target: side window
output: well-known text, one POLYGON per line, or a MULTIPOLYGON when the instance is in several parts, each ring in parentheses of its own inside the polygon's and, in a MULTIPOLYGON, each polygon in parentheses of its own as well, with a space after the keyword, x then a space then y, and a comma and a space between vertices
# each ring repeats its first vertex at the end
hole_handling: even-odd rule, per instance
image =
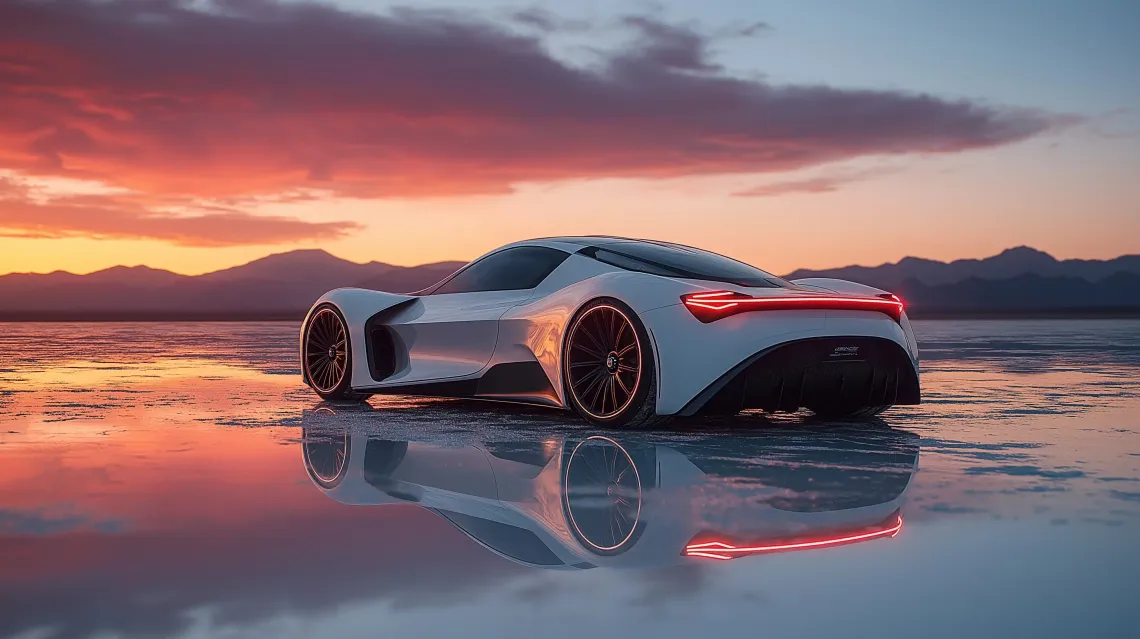
POLYGON ((538 285, 560 264, 570 255, 563 251, 546 247, 532 246, 524 246, 499 251, 471 264, 436 289, 432 294, 438 294, 530 289, 538 285))
POLYGON ((637 272, 641 272, 669 277, 681 277, 681 273, 628 256, 608 251, 602 249, 598 249, 592 254, 598 261, 627 270, 637 272))

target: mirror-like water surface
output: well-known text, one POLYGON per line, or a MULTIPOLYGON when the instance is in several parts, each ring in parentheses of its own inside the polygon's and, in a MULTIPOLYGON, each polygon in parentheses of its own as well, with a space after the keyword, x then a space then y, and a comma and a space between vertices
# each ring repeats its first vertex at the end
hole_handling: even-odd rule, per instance
POLYGON ((0 637, 643 636, 1140 636, 1140 324, 1136 321, 916 322, 923 358, 924 405, 891 410, 872 423, 827 423, 797 415, 688 420, 660 432, 601 432, 556 411, 466 402, 375 397, 364 407, 327 406, 299 384, 293 324, 7 324, 0 346, 0 637))

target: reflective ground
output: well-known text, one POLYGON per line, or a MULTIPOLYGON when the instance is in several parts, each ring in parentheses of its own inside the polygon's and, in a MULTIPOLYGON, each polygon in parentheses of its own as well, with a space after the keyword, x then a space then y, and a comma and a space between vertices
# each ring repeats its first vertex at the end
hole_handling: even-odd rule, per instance
POLYGON ((6 324, 0 331, 0 637, 411 637, 434 636, 552 637, 707 636, 1138 637, 1140 627, 1140 322, 1132 321, 916 322, 922 348, 924 405, 889 411, 878 421, 855 424, 818 422, 801 415, 684 421, 665 432, 618 433, 592 430, 558 412, 465 402, 374 398, 361 409, 323 405, 299 383, 295 362, 296 328, 290 324, 6 324))

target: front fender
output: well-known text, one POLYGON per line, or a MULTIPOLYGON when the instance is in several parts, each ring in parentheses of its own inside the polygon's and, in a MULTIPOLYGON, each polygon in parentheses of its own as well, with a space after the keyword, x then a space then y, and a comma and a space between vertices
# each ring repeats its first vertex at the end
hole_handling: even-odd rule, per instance
MULTIPOLYGON (((310 317, 315 309, 324 304, 331 304, 339 310, 347 325, 352 355, 352 369, 350 373, 350 386, 367 386, 373 382, 369 371, 365 337, 365 322, 376 313, 419 298, 415 296, 398 294, 355 288, 339 288, 328 292, 318 299, 309 310, 301 327, 299 353, 303 353, 304 332, 310 317)), ((304 376, 304 366, 301 372, 304 376)))

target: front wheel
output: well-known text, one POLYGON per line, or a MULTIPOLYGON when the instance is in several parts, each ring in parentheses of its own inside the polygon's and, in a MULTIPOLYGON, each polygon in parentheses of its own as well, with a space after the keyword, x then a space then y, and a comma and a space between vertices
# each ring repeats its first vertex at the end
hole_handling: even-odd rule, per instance
POLYGON ((610 427, 639 427, 665 421, 655 413, 656 373, 648 334, 636 314, 626 304, 611 298, 600 298, 587 303, 570 322, 563 354, 563 377, 567 401, 574 410, 593 423, 610 427))
POLYGON ((358 400, 366 397, 352 392, 350 382, 350 374, 352 361, 349 337, 345 320, 338 310, 332 304, 323 304, 312 313, 307 323, 303 334, 301 359, 305 380, 321 398, 328 400, 358 400))

